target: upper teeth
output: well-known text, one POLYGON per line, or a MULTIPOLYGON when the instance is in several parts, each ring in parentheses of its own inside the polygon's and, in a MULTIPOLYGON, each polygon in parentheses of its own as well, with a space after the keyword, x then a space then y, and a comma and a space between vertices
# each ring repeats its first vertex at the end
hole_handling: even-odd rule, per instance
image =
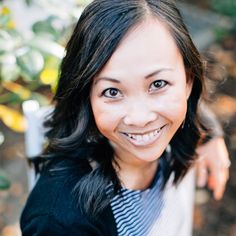
POLYGON ((155 136, 160 132, 161 128, 160 128, 156 130, 145 134, 133 134, 127 133, 128 137, 129 137, 138 141, 143 141, 141 140, 146 141, 147 141, 154 137, 155 136))

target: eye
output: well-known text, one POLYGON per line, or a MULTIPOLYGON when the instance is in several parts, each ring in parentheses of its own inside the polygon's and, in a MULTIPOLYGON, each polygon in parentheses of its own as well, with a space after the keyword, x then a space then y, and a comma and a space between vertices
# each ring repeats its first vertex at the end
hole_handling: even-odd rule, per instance
POLYGON ((168 84, 168 82, 164 80, 157 80, 153 82, 150 86, 149 92, 150 91, 154 91, 160 89, 164 87, 168 84))
POLYGON ((109 89, 105 89, 102 93, 102 96, 104 96, 108 98, 120 98, 122 96, 120 91, 118 89, 114 88, 107 88, 109 89))

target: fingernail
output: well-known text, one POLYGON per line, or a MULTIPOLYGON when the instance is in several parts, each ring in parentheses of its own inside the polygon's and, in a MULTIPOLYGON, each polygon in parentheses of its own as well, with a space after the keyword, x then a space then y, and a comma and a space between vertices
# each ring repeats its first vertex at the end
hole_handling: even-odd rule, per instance
POLYGON ((197 182, 197 186, 201 188, 205 186, 206 184, 205 180, 203 179, 199 179, 197 182))

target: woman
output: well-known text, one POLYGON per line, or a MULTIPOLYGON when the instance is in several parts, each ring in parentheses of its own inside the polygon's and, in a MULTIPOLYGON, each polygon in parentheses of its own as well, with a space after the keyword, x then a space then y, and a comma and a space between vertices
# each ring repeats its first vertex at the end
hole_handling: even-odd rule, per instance
POLYGON ((43 164, 39 164, 40 177, 27 202, 21 218, 21 227, 23 235, 141 235, 178 235, 185 222, 185 216, 181 209, 183 203, 176 187, 196 160, 195 151, 202 135, 197 113, 198 102, 202 92, 204 76, 201 58, 192 41, 177 8, 172 1, 150 0, 98 0, 91 3, 84 11, 79 20, 66 49, 67 53, 62 63, 60 79, 55 97, 55 109, 47 124, 49 130, 47 134, 49 142, 47 148, 41 158, 43 164))

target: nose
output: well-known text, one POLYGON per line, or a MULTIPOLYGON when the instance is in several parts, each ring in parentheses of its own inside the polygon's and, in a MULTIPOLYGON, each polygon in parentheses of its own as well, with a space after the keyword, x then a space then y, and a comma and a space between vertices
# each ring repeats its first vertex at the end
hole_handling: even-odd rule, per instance
POLYGON ((149 103, 142 101, 133 101, 130 106, 129 105, 126 114, 126 115, 124 118, 124 124, 129 126, 144 127, 150 123, 151 123, 157 119, 158 119, 158 113, 153 109, 149 103))

